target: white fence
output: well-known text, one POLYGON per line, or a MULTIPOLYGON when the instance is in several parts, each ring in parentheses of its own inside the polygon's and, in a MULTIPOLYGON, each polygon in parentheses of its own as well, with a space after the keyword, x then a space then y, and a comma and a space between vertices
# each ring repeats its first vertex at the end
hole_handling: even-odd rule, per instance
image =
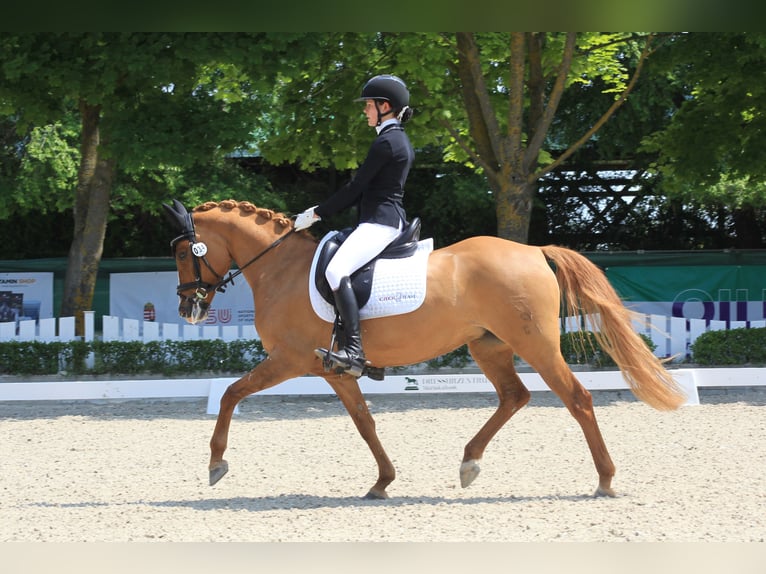
POLYGON ((754 321, 722 321, 698 319, 690 319, 652 315, 643 315, 643 320, 634 321, 633 327, 635 331, 647 335, 656 346, 654 354, 660 358, 671 357, 678 357, 679 361, 690 356, 690 345, 703 333, 709 331, 743 328, 751 328, 766 327, 766 320, 754 321))
MULTIPOLYGON (((64 317, 60 318, 47 318, 36 320, 23 320, 16 322, 6 322, 0 323, 0 342, 7 341, 32 341, 51 342, 58 341, 65 342, 80 339, 75 334, 75 317, 64 317)), ((95 336, 94 321, 94 311, 86 311, 84 318, 85 333, 83 339, 87 341, 93 340, 95 336)))
MULTIPOLYGON (((221 339, 227 341, 242 339, 259 339, 254 326, 181 325, 173 323, 161 323, 103 315, 102 320, 102 332, 98 337, 105 341, 139 341, 221 339)), ((33 320, 0 323, 0 341, 34 341, 49 342, 58 341, 63 342, 77 340, 93 341, 96 337, 93 311, 86 311, 84 319, 84 336, 75 336, 75 322, 74 317, 51 318, 41 319, 37 322, 33 320)))
MULTIPOLYGON (((632 323, 634 331, 647 336, 656 346, 654 354, 661 358, 673 357, 677 360, 682 360, 691 356, 690 345, 704 332, 730 329, 766 327, 766 320, 750 321, 725 321, 698 319, 691 319, 654 315, 637 314, 632 323)), ((577 329, 578 323, 582 323, 584 330, 596 331, 588 317, 582 318, 569 317, 562 319, 563 331, 569 332, 577 329)))
MULTIPOLYGON (((101 337, 104 341, 139 341, 221 339, 225 341, 259 338, 254 326, 182 325, 171 323, 160 323, 104 315, 101 337)), ((655 315, 640 315, 633 323, 634 330, 649 337, 656 346, 655 355, 662 358, 674 356, 683 359, 690 354, 689 348, 699 335, 707 331, 727 329, 766 327, 766 320, 752 321, 708 321, 700 319, 688 319, 655 315)), ((0 323, 0 341, 68 341, 78 339, 75 335, 74 317, 56 318, 5 323, 0 323)), ((89 341, 95 338, 93 311, 85 313, 85 331, 84 340, 89 341)), ((577 320, 570 318, 563 321, 565 331, 573 330, 577 320)), ((587 318, 583 321, 585 329, 594 330, 587 318)))
POLYGON ((204 325, 200 326, 191 324, 179 325, 175 323, 159 323, 104 315, 103 320, 103 332, 102 337, 104 341, 135 341, 180 340, 221 339, 225 341, 231 341, 241 339, 258 339, 259 337, 253 325, 246 325, 242 326, 232 325, 219 326, 215 325, 204 325))

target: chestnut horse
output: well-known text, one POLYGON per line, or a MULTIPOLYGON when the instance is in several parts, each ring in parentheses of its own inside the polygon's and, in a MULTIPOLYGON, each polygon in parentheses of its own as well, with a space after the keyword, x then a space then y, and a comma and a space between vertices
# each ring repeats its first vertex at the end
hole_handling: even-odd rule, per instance
MULTIPOLYGON (((617 364, 636 397, 658 410, 676 409, 685 401, 685 394, 631 326, 631 316, 599 268, 577 252, 557 246, 534 247, 494 237, 474 237, 431 252, 428 262, 426 299, 416 311, 362 321, 362 337, 367 360, 378 368, 421 363, 467 344, 470 354, 495 388, 500 402, 492 415, 465 447, 459 472, 462 488, 471 484, 480 472, 479 462, 491 438, 531 397, 514 368, 514 353, 526 361, 562 401, 581 428, 598 472, 598 487, 594 495, 614 496, 611 484, 615 469, 597 423, 590 394, 578 381, 561 355, 559 313, 563 304, 567 316, 589 315, 599 342, 617 364)), ((307 231, 295 232, 291 219, 247 202, 228 201, 204 203, 189 213, 180 202, 164 206, 182 234, 172 242, 179 278, 180 315, 191 323, 203 322, 216 291, 231 279, 223 279, 234 261, 247 281, 254 295, 255 324, 268 357, 225 390, 210 445, 209 481, 212 486, 229 470, 224 457, 233 409, 242 398, 287 380, 309 374, 324 378, 343 403, 378 465, 378 478, 365 497, 379 499, 388 497, 386 489, 396 476, 394 468, 377 435, 374 421, 355 377, 326 371, 314 349, 327 346, 333 326, 316 315, 309 300, 309 272, 318 241, 307 231)))

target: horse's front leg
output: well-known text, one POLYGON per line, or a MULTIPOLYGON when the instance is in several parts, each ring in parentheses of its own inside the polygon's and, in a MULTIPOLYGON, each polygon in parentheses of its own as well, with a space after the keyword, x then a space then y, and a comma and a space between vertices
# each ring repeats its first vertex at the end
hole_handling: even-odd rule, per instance
POLYGON ((214 486, 228 471, 228 462, 222 458, 227 447, 230 424, 236 405, 245 397, 262 390, 276 385, 288 379, 298 375, 285 368, 284 362, 275 361, 272 357, 268 357, 252 370, 229 386, 221 397, 220 408, 215 427, 210 443, 211 456, 209 466, 209 484, 214 486))
POLYGON ((395 469, 384 449, 376 433, 375 423, 356 379, 348 374, 328 376, 324 377, 336 393, 350 415, 360 434, 367 443, 377 463, 379 472, 377 481, 364 498, 373 499, 384 499, 389 498, 385 488, 395 479, 395 469))

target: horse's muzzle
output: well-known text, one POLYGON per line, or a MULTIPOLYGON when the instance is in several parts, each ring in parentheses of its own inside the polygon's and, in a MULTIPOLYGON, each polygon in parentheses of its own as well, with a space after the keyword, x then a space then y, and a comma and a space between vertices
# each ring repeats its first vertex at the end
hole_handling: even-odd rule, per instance
POLYGON ((209 307, 209 303, 204 300, 183 297, 179 305, 179 315, 191 324, 197 324, 206 320, 208 315, 209 307))

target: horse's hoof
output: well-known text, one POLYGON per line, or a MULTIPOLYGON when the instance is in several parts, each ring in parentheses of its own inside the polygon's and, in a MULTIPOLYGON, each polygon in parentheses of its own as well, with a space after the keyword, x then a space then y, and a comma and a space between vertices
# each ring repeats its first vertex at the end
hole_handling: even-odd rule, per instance
POLYGON ((477 460, 470 460, 462 463, 460 469, 460 475, 461 487, 464 488, 468 487, 476 478, 479 474, 481 470, 477 460))
POLYGON ((605 487, 599 486, 595 492, 593 497, 612 497, 612 498, 616 497, 616 493, 614 491, 611 487, 605 487))
POLYGON ((216 484, 228 471, 228 463, 224 460, 223 460, 214 466, 210 468, 209 473, 209 485, 212 486, 216 484))
POLYGON ((384 500, 389 498, 389 496, 385 490, 381 491, 376 491, 372 488, 364 497, 364 499, 369 500, 384 500))

